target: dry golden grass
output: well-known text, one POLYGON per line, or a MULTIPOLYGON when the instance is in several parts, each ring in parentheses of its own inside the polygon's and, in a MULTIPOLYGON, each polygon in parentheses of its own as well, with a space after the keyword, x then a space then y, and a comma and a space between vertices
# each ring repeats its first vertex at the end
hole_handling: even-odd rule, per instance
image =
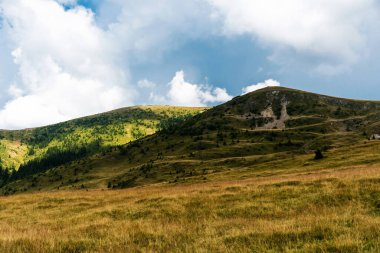
POLYGON ((380 252, 380 168, 376 166, 357 166, 345 168, 269 176, 238 181, 210 182, 199 184, 170 186, 160 185, 121 190, 68 191, 19 195, 0 198, 0 252, 280 252, 380 252))

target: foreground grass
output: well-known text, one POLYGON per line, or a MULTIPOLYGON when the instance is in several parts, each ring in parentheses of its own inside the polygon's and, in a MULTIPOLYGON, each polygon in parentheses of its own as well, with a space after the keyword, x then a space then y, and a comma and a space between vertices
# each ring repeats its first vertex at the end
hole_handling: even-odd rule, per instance
POLYGON ((167 184, 117 191, 86 191, 58 192, 18 195, 0 198, 0 252, 210 252, 276 252, 280 251, 295 252, 380 252, 380 169, 376 166, 358 166, 345 168, 260 177, 239 181, 210 182, 201 184, 169 186, 167 184))

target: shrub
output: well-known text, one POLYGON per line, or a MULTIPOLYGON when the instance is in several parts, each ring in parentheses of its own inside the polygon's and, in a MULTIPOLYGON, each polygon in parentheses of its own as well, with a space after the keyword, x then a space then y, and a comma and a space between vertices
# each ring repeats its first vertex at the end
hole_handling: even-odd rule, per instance
POLYGON ((315 151, 315 155, 314 160, 319 160, 324 158, 324 157, 321 150, 319 150, 319 149, 315 151))

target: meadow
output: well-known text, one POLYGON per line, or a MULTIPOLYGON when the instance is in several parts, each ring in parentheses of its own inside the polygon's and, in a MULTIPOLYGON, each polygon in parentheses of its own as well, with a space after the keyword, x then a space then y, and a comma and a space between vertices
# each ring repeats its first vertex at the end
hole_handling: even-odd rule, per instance
POLYGON ((0 197, 0 252, 211 252, 380 252, 380 170, 378 165, 355 165, 336 168, 308 170, 296 170, 284 173, 280 170, 260 174, 243 180, 226 180, 189 184, 158 184, 121 190, 88 190, 62 191, 15 195, 7 197, 0 197))

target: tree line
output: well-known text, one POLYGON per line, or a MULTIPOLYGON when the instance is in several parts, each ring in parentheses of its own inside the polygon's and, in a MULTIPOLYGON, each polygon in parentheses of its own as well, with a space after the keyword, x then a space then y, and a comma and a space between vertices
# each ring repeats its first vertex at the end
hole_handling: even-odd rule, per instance
POLYGON ((55 167, 60 166, 82 158, 101 150, 99 141, 96 141, 86 146, 72 148, 68 149, 62 149, 55 147, 49 148, 45 155, 45 156, 31 160, 20 166, 18 170, 10 170, 3 168, 0 163, 0 187, 1 187, 10 182, 40 173, 46 171, 55 167))

